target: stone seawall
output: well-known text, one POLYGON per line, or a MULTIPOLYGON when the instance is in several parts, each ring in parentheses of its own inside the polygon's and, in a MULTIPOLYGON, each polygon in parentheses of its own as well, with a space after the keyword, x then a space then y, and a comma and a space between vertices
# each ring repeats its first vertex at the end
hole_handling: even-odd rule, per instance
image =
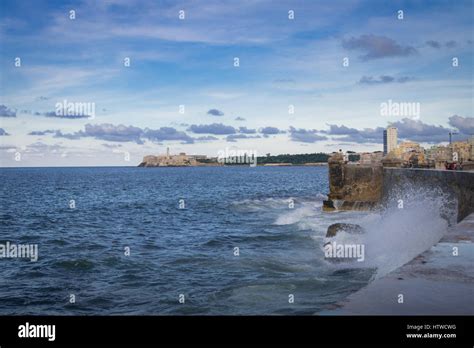
POLYGON ((461 221, 465 217, 474 212, 474 172, 424 169, 383 168, 382 193, 382 203, 384 203, 397 192, 407 191, 407 188, 411 188, 415 187, 427 190, 437 190, 445 194, 450 198, 454 198, 457 203, 457 221, 461 221))
POLYGON ((398 197, 402 198, 411 195, 410 199, 415 199, 424 193, 439 194, 446 197, 446 204, 457 204, 453 208, 457 210, 457 221, 461 221, 465 217, 474 211, 474 171, 458 171, 427 169, 419 169, 397 168, 392 165, 394 161, 386 160, 370 165, 347 164, 341 154, 335 154, 328 160, 329 190, 328 200, 323 202, 323 211, 344 210, 370 210, 388 204, 390 199, 392 204, 398 197))
POLYGON ((323 209, 326 211, 336 210, 365 210, 374 208, 381 201, 382 177, 383 169, 382 165, 363 165, 346 164, 342 155, 336 154, 330 158, 328 162, 329 168, 329 185, 330 192, 328 196, 328 200, 324 201, 323 209))
MULTIPOLYGON (((445 170, 400 168, 390 159, 382 161, 381 165, 361 166, 345 163, 339 153, 329 160, 329 174, 330 192, 323 206, 323 210, 336 210, 346 199, 352 202, 368 200, 374 207, 381 208, 404 205, 408 210, 416 200, 422 206, 433 204, 440 209, 441 216, 447 220, 449 225, 447 232, 439 242, 399 268, 375 280, 340 303, 316 314, 324 315, 473 315, 472 294, 474 279, 473 263, 474 259, 474 172, 445 170), (403 303, 399 302, 400 294, 403 294, 403 303)), ((327 237, 332 238, 341 230, 347 233, 355 234, 366 233, 359 225, 337 223, 329 227, 327 237)), ((411 232, 429 220, 432 215, 426 215, 417 221, 417 215, 411 224, 405 226, 404 240, 410 239, 411 232)), ((432 229, 428 227, 424 231, 431 234, 432 229)), ((403 248, 398 247, 397 252, 404 253, 403 248)), ((417 243, 416 232, 412 243, 417 243)), ((347 205, 343 210, 349 210, 351 205, 347 205)), ((390 223, 399 223, 391 218, 390 223)), ((386 242, 392 248, 389 238, 386 242)))

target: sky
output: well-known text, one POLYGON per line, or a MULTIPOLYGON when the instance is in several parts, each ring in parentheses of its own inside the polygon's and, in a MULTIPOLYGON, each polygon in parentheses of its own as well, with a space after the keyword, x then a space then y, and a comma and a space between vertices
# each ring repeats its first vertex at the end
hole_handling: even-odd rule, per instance
POLYGON ((382 151, 382 130, 389 125, 397 126, 400 140, 418 141, 427 147, 449 140, 448 132, 455 132, 453 140, 464 140, 474 133, 473 103, 473 1, 363 1, 359 0, 327 1, 242 0, 238 1, 156 1, 122 0, 85 1, 0 0, 0 166, 91 166, 138 165, 144 155, 180 152, 215 156, 224 149, 249 150, 265 155, 344 151, 382 151))

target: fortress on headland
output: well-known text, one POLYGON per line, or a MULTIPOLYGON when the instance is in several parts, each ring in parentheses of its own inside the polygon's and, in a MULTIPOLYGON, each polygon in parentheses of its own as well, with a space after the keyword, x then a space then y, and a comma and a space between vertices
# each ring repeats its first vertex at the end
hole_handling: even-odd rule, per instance
POLYGON ((143 161, 137 166, 142 167, 181 167, 204 166, 253 166, 251 167, 260 166, 274 167, 283 166, 323 166, 327 165, 328 154, 324 153, 288 154, 272 155, 268 153, 264 156, 257 157, 256 150, 238 150, 230 149, 222 150, 217 153, 217 157, 208 157, 204 155, 187 155, 185 152, 178 155, 171 155, 168 147, 166 154, 158 155, 152 155, 144 156, 143 161))
POLYGON ((203 155, 186 155, 186 153, 180 153, 177 155, 170 155, 169 147, 167 149, 167 153, 162 155, 149 155, 144 157, 142 161, 139 165, 139 167, 177 167, 192 166, 209 165, 207 156, 203 155))

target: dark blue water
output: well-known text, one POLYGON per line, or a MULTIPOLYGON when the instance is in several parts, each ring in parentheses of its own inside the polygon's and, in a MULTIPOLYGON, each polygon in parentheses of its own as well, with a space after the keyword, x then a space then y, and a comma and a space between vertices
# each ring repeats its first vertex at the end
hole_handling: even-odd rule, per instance
POLYGON ((26 259, 0 258, 0 314, 57 314, 61 315, 158 314, 311 314, 329 307, 366 284, 370 274, 362 270, 348 270, 331 267, 323 259, 322 242, 327 225, 338 220, 332 214, 321 214, 321 202, 328 190, 327 169, 318 167, 203 167, 199 168, 41 168, 1 169, 0 218, 0 243, 33 243, 39 245, 39 258, 36 263, 26 259), (69 303, 70 294, 76 295, 76 304, 69 303), (179 209, 179 201, 184 199, 185 209, 179 209), (178 302, 180 294, 184 294, 185 304, 178 302), (294 209, 289 208, 289 199, 294 199, 294 209), (125 256, 125 247, 130 247, 130 256, 125 256), (294 303, 289 303, 289 294, 294 295, 294 303), (74 210, 69 205, 71 200, 76 201, 74 210), (233 255, 238 246, 240 255, 233 255))

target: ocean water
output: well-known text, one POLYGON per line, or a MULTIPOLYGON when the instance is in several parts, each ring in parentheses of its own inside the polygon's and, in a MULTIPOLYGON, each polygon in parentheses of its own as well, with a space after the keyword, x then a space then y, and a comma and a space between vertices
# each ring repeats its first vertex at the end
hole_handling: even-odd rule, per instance
MULTIPOLYGON (((437 220, 424 203, 419 206, 431 218, 428 226, 409 223, 421 213, 411 210, 376 213, 349 212, 323 213, 321 207, 328 191, 327 167, 254 167, 128 168, 0 168, 1 189, 0 196, 0 243, 38 244, 39 256, 37 263, 26 259, 0 258, 0 314, 85 315, 220 315, 313 314, 333 307, 351 293, 363 287, 382 270, 386 273, 409 260, 439 240, 445 228, 444 220, 437 220), (358 241, 366 244, 367 261, 360 265, 333 263, 325 260, 323 248, 327 227, 334 222, 360 223, 369 232, 358 241), (413 243, 396 237, 401 228, 392 228, 401 220, 405 221, 402 236, 409 234, 413 243), (71 293, 75 295, 75 304, 69 303, 71 293), (179 302, 180 294, 184 295, 184 303, 179 302), (76 207, 69 207, 72 199, 76 207), (127 247, 131 255, 124 255, 127 247)), ((341 233, 338 237, 342 241, 353 238, 341 233)))

